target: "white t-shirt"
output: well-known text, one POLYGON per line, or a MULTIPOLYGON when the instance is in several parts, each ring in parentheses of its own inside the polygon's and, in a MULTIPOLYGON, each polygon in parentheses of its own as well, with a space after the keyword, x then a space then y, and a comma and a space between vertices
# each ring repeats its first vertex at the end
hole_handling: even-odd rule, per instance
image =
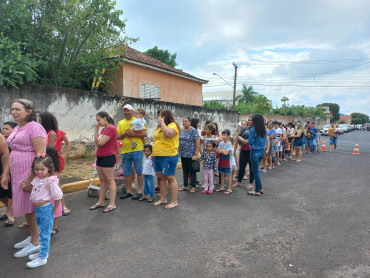
MULTIPOLYGON (((274 127, 275 133, 276 131, 275 140, 279 140, 279 139, 283 134, 283 130, 282 132, 281 128, 278 127, 276 130, 274 127)), ((276 146, 280 146, 280 142, 281 144, 280 140, 279 142, 274 145, 276 146)))

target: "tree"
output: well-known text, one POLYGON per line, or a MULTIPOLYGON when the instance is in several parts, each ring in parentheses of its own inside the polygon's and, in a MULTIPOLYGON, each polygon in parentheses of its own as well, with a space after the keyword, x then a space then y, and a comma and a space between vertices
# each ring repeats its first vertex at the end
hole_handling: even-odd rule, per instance
POLYGON ((124 36, 126 21, 121 19, 123 12, 115 8, 116 2, 112 0, 77 0, 61 1, 39 0, 14 0, 0 2, 0 25, 5 36, 9 37, 12 41, 21 43, 23 55, 27 55, 36 62, 35 70, 38 83, 81 89, 90 89, 96 68, 100 71, 104 68, 107 73, 103 78, 103 86, 108 83, 115 77, 109 72, 114 72, 119 65, 109 57, 123 54, 123 47, 111 47, 121 44, 126 44, 132 40, 124 36))
POLYGON ((352 124, 365 124, 369 122, 369 116, 365 114, 361 113, 353 113, 352 112, 351 117, 352 124))
POLYGON ((238 95, 235 100, 239 103, 237 104, 243 103, 247 104, 249 103, 253 103, 255 99, 255 98, 258 94, 258 93, 254 91, 253 86, 249 86, 248 88, 245 84, 243 84, 242 93, 242 95, 238 95))
POLYGON ((175 68, 178 64, 176 63, 177 53, 172 54, 167 50, 163 50, 158 48, 158 46, 154 46, 153 48, 149 49, 143 53, 145 54, 158 60, 159 60, 168 65, 175 68))
POLYGON ((4 37, 3 33, 0 33, 0 85, 4 90, 8 87, 13 87, 18 88, 17 85, 23 84, 27 82, 32 82, 36 79, 36 74, 32 67, 36 64, 34 60, 30 59, 28 55, 22 55, 21 46, 20 42, 15 42, 11 40, 7 37, 4 37))
POLYGON ((331 121, 332 122, 337 122, 340 118, 339 112, 340 110, 340 106, 338 104, 334 103, 324 103, 322 104, 317 105, 320 106, 329 106, 329 109, 332 114, 331 121))
POLYGON ((217 100, 213 100, 209 102, 205 102, 203 105, 203 107, 217 109, 227 109, 229 108, 225 105, 224 105, 218 101, 217 100))
POLYGON ((286 102, 289 102, 289 98, 285 96, 283 96, 281 100, 282 104, 283 102, 283 107, 287 106, 286 105, 286 102))

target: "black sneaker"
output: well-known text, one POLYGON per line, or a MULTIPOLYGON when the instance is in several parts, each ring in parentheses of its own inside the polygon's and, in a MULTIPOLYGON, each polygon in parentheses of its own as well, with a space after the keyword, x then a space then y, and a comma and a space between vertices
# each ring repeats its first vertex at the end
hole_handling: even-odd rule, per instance
POLYGON ((143 195, 139 193, 135 193, 132 197, 132 200, 136 200, 140 199, 143 195))
POLYGON ((134 195, 130 193, 125 193, 119 197, 121 198, 119 199, 125 199, 130 197, 134 195))

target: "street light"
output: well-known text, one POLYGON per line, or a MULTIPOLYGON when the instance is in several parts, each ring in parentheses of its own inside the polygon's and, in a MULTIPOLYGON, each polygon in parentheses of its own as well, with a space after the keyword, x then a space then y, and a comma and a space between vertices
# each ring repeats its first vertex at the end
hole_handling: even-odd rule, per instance
POLYGON ((232 63, 235 69, 234 82, 234 86, 232 85, 222 77, 218 74, 217 73, 213 73, 213 75, 217 75, 219 77, 223 80, 229 85, 233 88, 233 106, 232 106, 235 111, 235 107, 236 91, 236 86, 237 70, 238 66, 234 63, 232 63))

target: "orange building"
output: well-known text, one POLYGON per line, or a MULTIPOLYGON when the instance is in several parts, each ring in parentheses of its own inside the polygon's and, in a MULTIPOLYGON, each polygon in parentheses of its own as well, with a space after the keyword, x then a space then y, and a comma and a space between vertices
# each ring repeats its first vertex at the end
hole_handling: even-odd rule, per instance
POLYGON ((202 85, 209 81, 200 79, 166 64, 127 46, 123 46, 126 52, 120 57, 124 62, 123 66, 116 72, 116 76, 110 90, 117 95, 138 98, 143 98, 154 99, 162 101, 192 105, 202 106, 203 102, 202 97, 202 85))

